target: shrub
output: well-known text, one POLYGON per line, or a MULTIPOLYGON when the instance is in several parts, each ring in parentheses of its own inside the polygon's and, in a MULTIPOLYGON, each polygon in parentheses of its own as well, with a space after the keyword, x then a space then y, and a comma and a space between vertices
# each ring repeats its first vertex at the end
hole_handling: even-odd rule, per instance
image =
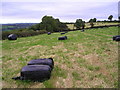
POLYGON ((7 39, 8 35, 12 34, 10 33, 15 34, 19 37, 25 37, 37 35, 47 33, 47 31, 45 30, 40 30, 38 31, 21 31, 23 32, 19 31, 3 31, 2 34, 2 40, 3 40, 7 39))

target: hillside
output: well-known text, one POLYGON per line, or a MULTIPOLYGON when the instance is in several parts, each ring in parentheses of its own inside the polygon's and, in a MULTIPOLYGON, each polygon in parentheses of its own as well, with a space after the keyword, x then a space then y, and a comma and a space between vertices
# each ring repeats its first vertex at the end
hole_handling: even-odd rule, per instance
POLYGON ((18 40, 12 41, 7 40, 3 40, 2 45, 3 45, 2 52, 3 50, 2 59, 2 79, 3 88, 113 88, 117 87, 118 81, 118 42, 116 42, 112 40, 112 36, 117 35, 118 33, 118 27, 108 27, 110 28, 93 29, 89 29, 84 32, 79 31, 81 30, 76 31, 72 31, 65 34, 67 37, 68 35, 68 40, 63 41, 59 41, 56 39, 60 36, 64 36, 59 33, 52 33, 51 35, 43 34, 41 35, 28 37, 18 38, 18 40), (27 64, 27 62, 33 59, 43 58, 47 58, 51 57, 55 60, 54 61, 55 65, 50 79, 42 83, 38 82, 24 81, 17 81, 10 79, 15 76, 19 76, 19 75, 21 68, 27 64))
MULTIPOLYGON (((95 22, 94 24, 95 28, 96 26, 100 26, 111 25, 118 25, 120 23, 116 22, 95 22)), ((69 29, 71 29, 72 30, 77 28, 73 25, 75 24, 68 24, 70 23, 66 24, 67 25, 69 29)), ((90 23, 86 22, 85 24, 85 28, 90 28, 90 26, 91 28, 90 23)))
POLYGON ((16 23, 12 24, 1 24, 2 26, 2 31, 14 30, 19 29, 27 28, 33 25, 38 24, 36 23, 16 23))

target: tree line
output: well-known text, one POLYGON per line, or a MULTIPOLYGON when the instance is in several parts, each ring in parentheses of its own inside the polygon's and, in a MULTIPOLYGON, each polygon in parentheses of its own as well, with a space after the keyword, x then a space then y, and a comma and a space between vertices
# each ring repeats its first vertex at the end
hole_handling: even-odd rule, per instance
MULTIPOLYGON (((68 28, 66 24, 61 22, 60 21, 58 18, 56 19, 51 16, 45 16, 42 18, 42 22, 41 22, 38 24, 31 26, 29 29, 36 31, 37 30, 45 30, 49 32, 56 32, 68 30, 68 28)), ((76 23, 75 21, 74 25, 76 28, 77 29, 84 29, 85 27, 85 21, 84 21, 81 19, 76 19, 76 23)), ((97 19, 95 18, 93 18, 88 21, 89 22, 91 27, 94 27, 94 22, 97 22, 97 19)), ((111 16, 108 16, 108 20, 111 21, 112 21, 113 17, 113 15, 109 15, 111 16)), ((120 21, 120 16, 118 18, 120 21)))
POLYGON ((56 32, 64 30, 67 30, 68 28, 65 23, 60 22, 60 20, 58 19, 56 19, 51 16, 45 16, 42 18, 42 22, 38 24, 32 26, 28 29, 36 30, 34 31, 39 30, 45 30, 49 32, 56 32))
MULTIPOLYGON (((69 29, 66 24, 75 24, 73 25, 77 28, 75 29, 84 29, 85 27, 85 21, 84 21, 81 19, 76 19, 76 22, 74 23, 63 23, 59 21, 61 20, 57 19, 56 19, 51 16, 45 16, 42 18, 42 22, 33 25, 28 28, 23 29, 19 29, 12 31, 14 30, 10 31, 3 31, 2 34, 2 38, 0 38, 1 39, 7 39, 7 36, 12 33, 17 35, 19 37, 24 37, 37 35, 49 32, 55 32, 68 31, 69 29)), ((88 21, 92 28, 93 26, 94 28, 94 22, 98 22, 96 18, 93 18, 88 21)), ((109 22, 111 22, 113 17, 111 14, 108 18, 109 22)), ((118 18, 120 22, 120 15, 118 18)))

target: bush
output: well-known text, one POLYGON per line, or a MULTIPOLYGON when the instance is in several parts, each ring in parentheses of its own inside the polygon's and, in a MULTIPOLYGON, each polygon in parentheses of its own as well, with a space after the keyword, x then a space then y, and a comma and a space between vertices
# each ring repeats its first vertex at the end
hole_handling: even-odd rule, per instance
POLYGON ((15 34, 19 37, 25 37, 37 35, 47 33, 47 31, 45 30, 41 30, 39 31, 21 31, 23 32, 19 31, 3 31, 2 34, 2 40, 3 40, 7 39, 8 35, 12 34, 10 33, 15 34))

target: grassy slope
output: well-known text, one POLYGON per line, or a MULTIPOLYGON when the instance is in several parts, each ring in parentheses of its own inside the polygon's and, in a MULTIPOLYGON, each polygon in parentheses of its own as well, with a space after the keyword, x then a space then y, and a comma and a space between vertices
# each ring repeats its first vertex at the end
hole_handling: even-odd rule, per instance
MULTIPOLYGON (((98 26, 111 25, 118 25, 118 23, 114 23, 113 21, 113 23, 103 22, 97 22, 93 24, 95 25, 93 26, 98 26)), ((74 27, 74 24, 65 24, 67 25, 69 29, 76 29, 76 27, 74 27)), ((91 27, 90 24, 91 23, 85 23, 85 28, 87 28, 91 27)))
POLYGON ((118 43, 114 41, 112 41, 112 36, 118 34, 118 28, 116 27, 109 27, 111 28, 98 29, 94 29, 88 30, 84 32, 76 31, 66 33, 67 37, 68 35, 68 40, 62 41, 58 41, 57 38, 62 35, 59 34, 61 33, 56 33, 49 35, 44 34, 42 35, 35 36, 22 38, 18 38, 18 40, 14 41, 3 40, 3 57, 2 55, 3 67, 3 87, 6 88, 53 88, 51 87, 58 88, 68 88, 66 87, 73 88, 85 88, 102 87, 106 88, 107 87, 117 87, 118 69, 117 65, 118 61, 118 55, 117 51, 118 47, 117 48, 118 43), (38 82, 22 81, 17 81, 10 79, 13 77, 19 75, 21 68, 27 64, 27 62, 33 59, 42 58, 47 58, 49 57, 53 57, 55 64, 54 71, 53 69, 52 74, 51 79, 42 83, 38 82))

